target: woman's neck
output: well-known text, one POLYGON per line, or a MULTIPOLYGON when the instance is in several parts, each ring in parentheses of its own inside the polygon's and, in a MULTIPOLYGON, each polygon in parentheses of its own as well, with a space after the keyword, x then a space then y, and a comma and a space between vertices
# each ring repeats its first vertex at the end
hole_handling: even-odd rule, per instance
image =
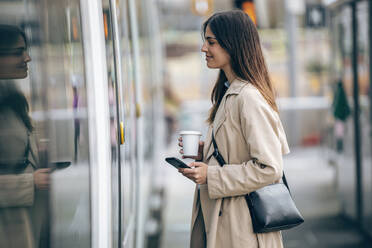
POLYGON ((230 84, 233 83, 233 82, 237 77, 233 71, 230 65, 229 65, 222 69, 224 72, 226 77, 230 84))

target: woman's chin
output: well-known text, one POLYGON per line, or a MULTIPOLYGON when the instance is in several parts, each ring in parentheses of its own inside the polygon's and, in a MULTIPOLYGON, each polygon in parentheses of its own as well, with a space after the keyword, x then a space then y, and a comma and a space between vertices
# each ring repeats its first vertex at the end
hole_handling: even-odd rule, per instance
POLYGON ((207 63, 207 67, 211 69, 218 69, 219 67, 214 65, 211 63, 207 63))
POLYGON ((0 79, 23 79, 27 77, 28 75, 27 70, 26 72, 18 73, 20 72, 16 73, 0 73, 0 79))

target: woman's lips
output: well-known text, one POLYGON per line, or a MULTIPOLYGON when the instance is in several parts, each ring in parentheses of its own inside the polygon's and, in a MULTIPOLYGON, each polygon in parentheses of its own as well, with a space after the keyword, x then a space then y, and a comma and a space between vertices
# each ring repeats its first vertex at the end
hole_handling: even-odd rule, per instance
POLYGON ((206 60, 212 59, 214 57, 206 55, 206 60))

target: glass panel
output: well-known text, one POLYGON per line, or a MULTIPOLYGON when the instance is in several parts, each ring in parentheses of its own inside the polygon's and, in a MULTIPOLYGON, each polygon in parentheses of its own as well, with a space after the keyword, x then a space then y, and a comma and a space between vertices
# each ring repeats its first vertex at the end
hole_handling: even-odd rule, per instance
POLYGON ((146 141, 143 144, 144 159, 145 165, 149 165, 151 160, 153 157, 154 146, 153 148, 154 140, 154 115, 153 117, 155 103, 153 104, 155 86, 154 77, 154 72, 152 66, 152 55, 151 44, 154 40, 152 39, 151 32, 150 18, 147 6, 146 1, 140 0, 142 1, 136 1, 137 12, 139 33, 139 43, 140 55, 141 73, 142 95, 143 105, 141 111, 143 118, 143 137, 146 137, 146 141))
POLYGON ((51 246, 56 247, 90 247, 90 221, 89 154, 88 116, 86 94, 86 82, 84 76, 84 61, 82 37, 80 21, 80 10, 79 1, 61 1, 47 1, 39 6, 42 25, 46 36, 45 42, 42 46, 42 51, 45 58, 42 65, 45 70, 44 77, 47 91, 48 137, 44 144, 50 161, 72 161, 70 168, 56 171, 52 174, 51 207, 51 246))
MULTIPOLYGON (((155 36, 159 33, 156 17, 156 8, 154 1, 142 0, 137 0, 135 4, 138 23, 138 36, 139 68, 135 68, 138 78, 136 93, 141 96, 140 109, 137 109, 138 118, 137 153, 137 159, 140 170, 139 175, 139 190, 137 189, 139 202, 136 214, 137 220, 136 234, 138 243, 135 245, 144 246, 146 242, 146 235, 154 237, 160 229, 156 227, 153 223, 160 222, 161 215, 155 207, 147 208, 153 204, 154 199, 161 201, 161 177, 156 173, 161 173, 157 165, 161 165, 164 158, 157 157, 156 148, 161 149, 163 136, 160 128, 163 114, 158 111, 163 108, 162 101, 157 93, 161 90, 160 78, 158 73, 161 73, 161 61, 155 59, 156 52, 161 52, 161 46, 157 47, 159 43, 159 37, 155 36)), ((152 246, 157 245, 151 242, 152 246)))
POLYGON ((118 247, 120 228, 120 220, 121 210, 120 193, 119 189, 120 185, 119 171, 120 163, 119 150, 118 135, 119 107, 117 100, 117 77, 115 56, 114 43, 114 34, 112 28, 112 13, 110 9, 110 0, 102 0, 103 12, 103 18, 105 35, 108 82, 108 88, 109 94, 108 98, 109 102, 110 124, 111 152, 112 164, 111 163, 112 183, 112 202, 113 210, 112 208, 113 222, 112 232, 113 246, 118 247))
POLYGON ((131 54, 128 25, 127 1, 115 2, 112 3, 118 6, 110 6, 110 0, 103 0, 105 30, 107 30, 106 43, 106 49, 110 95, 109 98, 111 128, 112 150, 113 202, 114 230, 113 234, 114 246, 116 246, 118 241, 127 246, 131 246, 133 241, 134 227, 134 182, 133 178, 135 177, 133 168, 136 149, 133 142, 136 136, 134 127, 135 116, 133 83, 133 71, 131 68, 131 54), (120 145, 120 136, 118 136, 118 127, 123 124, 125 144, 120 145), (117 24, 117 36, 112 29, 117 24), (115 7, 116 13, 112 10, 115 7))
POLYGON ((119 94, 119 100, 122 106, 121 111, 122 120, 124 125, 125 143, 121 148, 121 166, 122 212, 122 225, 123 245, 131 246, 133 242, 134 226, 134 211, 135 197, 134 193, 135 173, 134 169, 135 159, 135 136, 135 111, 133 71, 131 41, 129 37, 129 18, 127 1, 121 1, 117 7, 118 35, 120 40, 121 58, 121 70, 122 78, 121 82, 118 82, 119 94))
MULTIPOLYGON (((33 56, 30 52, 32 46, 22 27, 26 19, 25 12, 26 6, 22 3, 0 2, 0 247, 38 247, 41 240, 48 239, 49 234, 48 230, 43 229, 48 226, 47 208, 49 183, 47 182, 49 175, 45 161, 41 162, 36 144, 39 137, 44 135, 37 136, 39 129, 38 125, 33 121, 32 85, 28 76, 31 68, 30 61, 33 56)), ((42 243, 48 245, 47 241, 42 243)))
MULTIPOLYGON (((29 157, 26 169, 1 175, 0 184, 6 181, 18 188, 23 187, 23 195, 11 193, 18 196, 17 202, 13 202, 5 208, 1 207, 0 230, 0 247, 90 247, 90 193, 89 170, 89 142, 87 117, 86 84, 84 74, 84 61, 82 37, 80 22, 80 8, 78 0, 62 0, 30 1, 0 1, 0 15, 8 23, 22 27, 25 31, 28 42, 28 49, 32 62, 29 62, 30 76, 25 80, 5 82, 1 79, 1 84, 15 85, 19 84, 18 97, 26 96, 27 101, 17 110, 22 110, 20 115, 11 106, 11 100, 2 105, 1 122, 10 116, 15 123, 6 122, 12 132, 6 132, 7 140, 4 139, 3 125, 0 124, 0 157, 4 158, 4 152, 17 160, 22 157, 29 157), (27 103, 30 107, 30 113, 33 129, 28 128, 29 119, 25 111, 27 103), (14 147, 8 145, 11 139, 19 142, 14 147), (18 148, 16 150, 4 151, 6 140, 8 149, 18 148), (8 240, 19 242, 10 246, 8 240), (10 211, 9 206, 18 208, 10 211), (24 177, 23 183, 17 179, 24 177), (30 134, 27 140, 27 129, 30 134), (15 119, 16 114, 21 117, 15 119), (23 150, 20 154, 18 150, 23 150)), ((8 50, 13 41, 2 42, 9 36, 0 35, 0 44, 9 43, 2 47, 8 50)), ((1 204, 9 197, 9 193, 1 191, 0 200, 1 204)), ((10 91, 0 90, 2 94, 10 91)), ((21 78, 16 75, 14 79, 21 78)))
MULTIPOLYGON (((355 187, 356 171, 355 156, 354 123, 351 115, 345 122, 337 121, 335 127, 335 132, 338 136, 339 142, 344 142, 339 147, 342 151, 339 158, 338 169, 338 183, 342 210, 345 214, 353 218, 356 218, 356 202, 355 187)), ((353 85, 352 62, 352 12, 350 6, 346 6, 336 15, 334 24, 335 24, 337 48, 335 52, 336 63, 334 68, 345 89, 350 107, 353 108, 353 85)))

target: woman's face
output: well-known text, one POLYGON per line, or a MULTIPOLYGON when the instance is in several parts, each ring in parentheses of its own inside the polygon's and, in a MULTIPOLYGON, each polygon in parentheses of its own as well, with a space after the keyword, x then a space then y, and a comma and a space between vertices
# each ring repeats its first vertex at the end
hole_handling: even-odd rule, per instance
POLYGON ((202 45, 201 51, 205 53, 208 68, 216 68, 223 69, 229 66, 230 66, 230 57, 228 53, 221 47, 217 40, 215 36, 210 29, 208 24, 206 29, 203 46, 202 45))
POLYGON ((28 70, 27 63, 31 61, 31 59, 26 49, 26 45, 24 39, 20 34, 18 41, 11 45, 7 47, 0 47, 0 79, 19 79, 27 77, 27 72, 28 70))

